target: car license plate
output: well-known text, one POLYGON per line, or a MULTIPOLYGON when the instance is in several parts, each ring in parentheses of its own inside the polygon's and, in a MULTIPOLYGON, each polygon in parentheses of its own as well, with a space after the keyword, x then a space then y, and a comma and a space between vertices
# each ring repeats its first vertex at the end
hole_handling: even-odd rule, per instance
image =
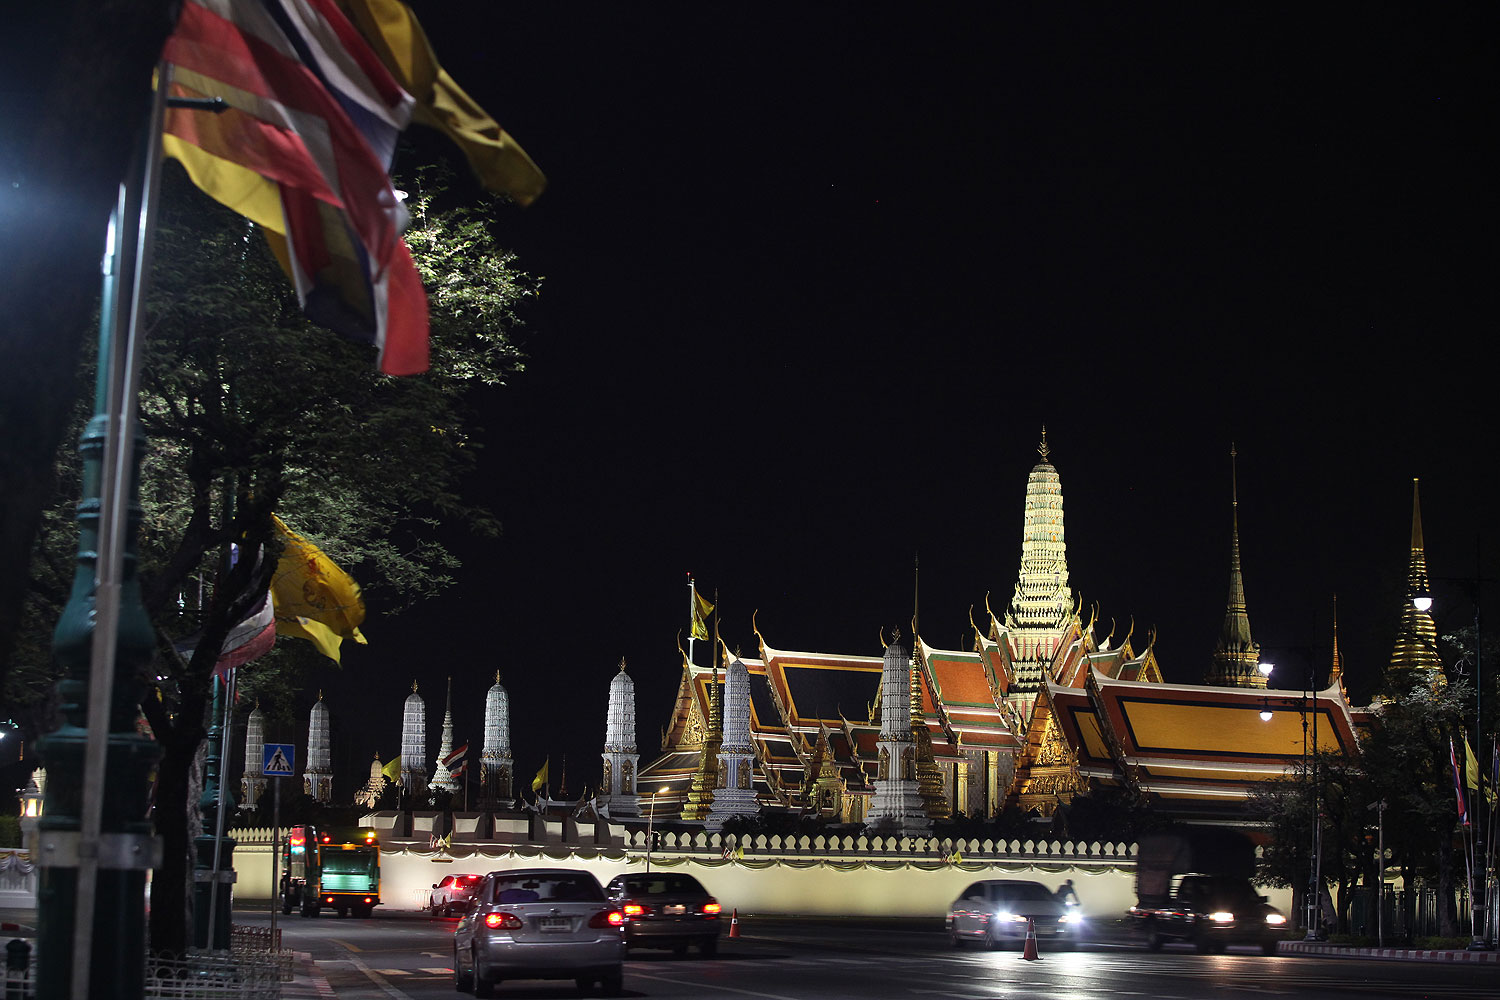
POLYGON ((539 920, 540 929, 544 932, 565 932, 571 929, 571 919, 564 917, 544 917, 539 920))
POLYGON ((663 907, 663 912, 667 915, 683 915, 686 911, 685 905, 681 904, 670 904, 663 907))

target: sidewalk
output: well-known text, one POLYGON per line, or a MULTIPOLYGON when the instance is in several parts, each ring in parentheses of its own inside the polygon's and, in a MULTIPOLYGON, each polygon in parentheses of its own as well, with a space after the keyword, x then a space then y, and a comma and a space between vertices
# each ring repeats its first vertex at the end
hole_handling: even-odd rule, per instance
MULTIPOLYGON (((1500 964, 1500 951, 1472 952, 1459 949, 1441 950, 1426 950, 1396 946, 1381 948, 1374 948, 1317 941, 1283 940, 1278 945, 1278 955, 1297 955, 1370 960, 1474 962, 1500 964)), ((1091 922, 1088 940, 1098 944, 1122 947, 1143 947, 1142 940, 1132 926, 1126 920, 1098 920, 1091 922)))

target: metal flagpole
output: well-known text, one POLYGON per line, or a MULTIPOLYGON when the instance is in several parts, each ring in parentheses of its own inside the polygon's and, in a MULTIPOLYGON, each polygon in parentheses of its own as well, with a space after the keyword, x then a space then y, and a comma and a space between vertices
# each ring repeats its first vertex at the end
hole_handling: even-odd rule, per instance
POLYGON ((276 775, 271 778, 274 783, 273 798, 273 855, 272 894, 270 921, 272 950, 279 952, 279 939, 277 935, 277 915, 281 902, 280 874, 279 865, 281 855, 280 838, 280 791, 281 775, 276 775))
POLYGON ((72 990, 73 1000, 89 1000, 89 977, 93 954, 92 936, 99 869, 106 761, 120 612, 120 597, 127 532, 129 485, 133 479, 137 397, 143 337, 141 332, 161 162, 161 134, 171 69, 164 63, 158 66, 158 79, 144 141, 144 167, 133 199, 123 186, 116 217, 116 247, 128 251, 116 260, 116 281, 130 275, 130 297, 128 305, 115 298, 108 357, 98 361, 109 366, 105 386, 105 410, 108 422, 103 454, 94 603, 95 614, 90 661, 86 749, 84 757, 82 809, 78 847, 72 990), (134 220, 129 218, 132 201, 139 199, 134 220))
POLYGON ((696 622, 697 606, 696 602, 695 585, 691 573, 688 574, 690 591, 689 604, 689 643, 688 658, 690 667, 695 665, 694 660, 694 646, 695 638, 692 625, 696 622))
POLYGON ((227 695, 221 719, 221 731, 223 735, 220 747, 221 760, 219 768, 220 776, 217 801, 212 879, 209 895, 210 908, 208 917, 206 947, 214 949, 224 834, 227 788, 229 777, 227 763, 230 757, 229 748, 232 744, 232 710, 237 684, 237 669, 232 667, 228 671, 227 695))

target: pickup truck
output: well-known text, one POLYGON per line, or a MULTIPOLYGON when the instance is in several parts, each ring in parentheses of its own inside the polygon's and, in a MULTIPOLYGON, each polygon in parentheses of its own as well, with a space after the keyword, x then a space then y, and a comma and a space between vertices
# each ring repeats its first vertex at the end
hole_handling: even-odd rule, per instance
POLYGON ((1174 878, 1170 896, 1149 906, 1140 902, 1128 912, 1143 934, 1149 951, 1159 951, 1168 940, 1190 941, 1202 953, 1222 952, 1230 944, 1248 944, 1257 946, 1266 954, 1275 954, 1286 923, 1286 917, 1269 904, 1247 879, 1221 875, 1185 874, 1174 878))
POLYGON ((1220 830, 1197 830, 1142 837, 1137 856, 1137 904, 1128 911, 1129 917, 1143 937, 1149 950, 1158 951, 1170 940, 1191 942, 1201 954, 1223 951, 1230 943, 1256 945, 1266 954, 1275 954, 1287 919, 1261 896, 1249 879, 1254 869, 1253 845, 1241 834, 1220 830))

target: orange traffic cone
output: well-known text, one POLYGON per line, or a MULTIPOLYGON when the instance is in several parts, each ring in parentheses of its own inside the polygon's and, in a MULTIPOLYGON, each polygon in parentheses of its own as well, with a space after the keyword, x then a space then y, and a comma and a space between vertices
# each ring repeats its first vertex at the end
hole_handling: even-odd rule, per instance
POLYGON ((1027 933, 1021 958, 1028 961, 1034 961, 1039 960, 1033 919, 1028 918, 1028 924, 1027 933))
POLYGON ((737 907, 732 910, 729 938, 740 938, 739 922, 737 915, 737 907))

